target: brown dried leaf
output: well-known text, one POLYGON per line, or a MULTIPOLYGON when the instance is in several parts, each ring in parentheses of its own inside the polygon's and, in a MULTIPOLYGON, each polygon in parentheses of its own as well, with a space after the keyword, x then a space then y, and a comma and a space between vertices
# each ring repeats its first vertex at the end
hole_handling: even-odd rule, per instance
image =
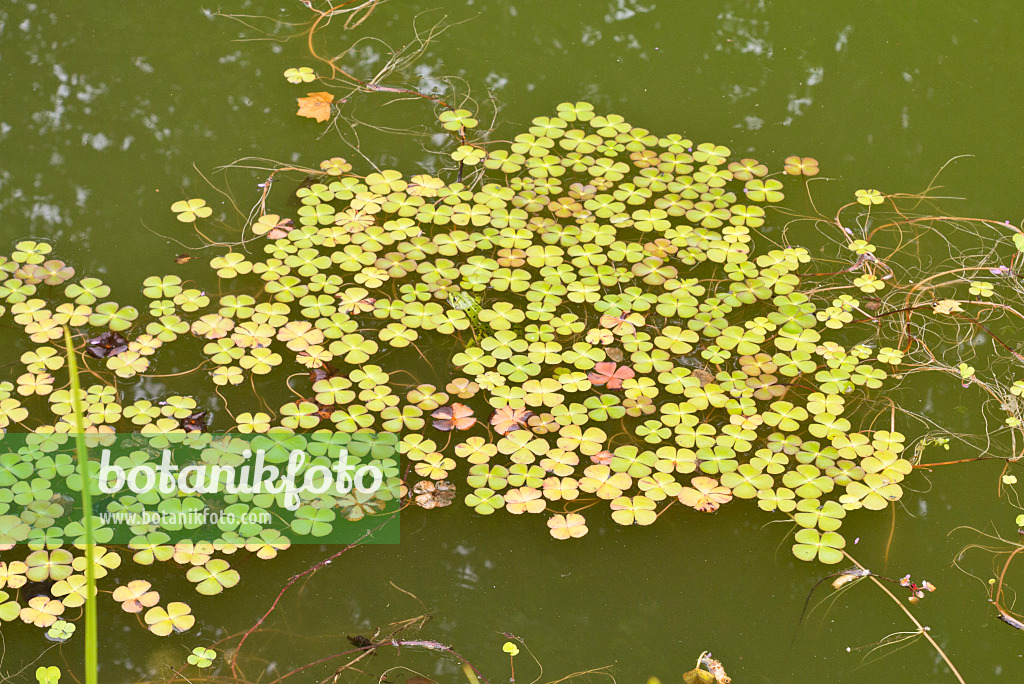
POLYGON ((333 94, 326 92, 318 92, 314 93, 309 93, 307 97, 297 98, 299 108, 297 114, 303 117, 312 118, 319 122, 327 121, 331 115, 331 108, 330 103, 333 102, 333 94))

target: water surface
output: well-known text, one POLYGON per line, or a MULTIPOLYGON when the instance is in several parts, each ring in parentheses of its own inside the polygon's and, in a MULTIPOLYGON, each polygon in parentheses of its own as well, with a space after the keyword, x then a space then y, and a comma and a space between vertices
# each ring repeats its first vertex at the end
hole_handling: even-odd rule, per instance
MULTIPOLYGON (((457 100, 471 96, 502 138, 565 101, 585 100, 658 133, 677 132, 777 164, 789 153, 816 157, 829 181, 813 184, 819 207, 836 207, 863 186, 890 192, 923 190, 947 160, 967 153, 940 177, 955 213, 1019 220, 1020 150, 1024 144, 1018 83, 1024 58, 1016 49, 1024 8, 1009 0, 970 4, 865 2, 847 6, 738 0, 715 3, 568 0, 560 3, 432 0, 384 3, 353 33, 332 25, 319 36, 318 49, 333 56, 367 35, 343 63, 362 78, 376 73, 389 54, 438 21, 450 25, 409 72, 393 80, 457 100)), ((935 652, 919 639, 901 650, 859 648, 913 627, 881 593, 865 584, 818 609, 797 629, 804 598, 826 569, 793 559, 786 525, 742 502, 711 517, 676 509, 651 528, 600 527, 574 543, 555 543, 535 521, 475 516, 462 507, 406 513, 400 546, 361 548, 346 554, 287 595, 264 634, 253 638, 247 673, 255 682, 264 666, 280 673, 348 647, 345 637, 430 611, 434 618, 417 635, 451 644, 497 683, 509 676, 501 631, 521 636, 544 666, 544 681, 607 664, 618 681, 678 680, 704 649, 721 659, 736 682, 952 681, 935 652)), ((294 116, 294 97, 305 93, 281 78, 286 67, 312 65, 301 33, 311 14, 299 2, 242 1, 222 10, 277 19, 232 21, 200 3, 31 3, 9 0, 0 10, 0 235, 7 246, 27 237, 44 238, 82 274, 102 274, 121 302, 140 304, 140 280, 156 272, 172 272, 175 254, 202 254, 184 273, 203 274, 202 245, 168 210, 173 200, 200 195, 218 210, 229 235, 259 196, 260 173, 218 174, 215 168, 249 156, 307 165, 338 155, 407 172, 438 166, 430 106, 366 94, 353 101, 351 115, 363 122, 425 131, 419 136, 387 134, 366 124, 340 135, 294 116)), ((994 498, 1000 465, 979 464, 912 476, 889 543, 890 514, 852 514, 843 526, 853 554, 878 572, 929 578, 940 590, 914 609, 969 681, 1024 677, 1020 633, 997 620, 983 584, 994 572, 986 555, 967 556, 980 581, 951 566, 960 547, 977 537, 960 525, 1012 534, 1014 511, 994 498)), ((134 619, 104 605, 102 663, 105 683, 167 677, 162 659, 180 664, 190 649, 251 625, 267 608, 288 577, 330 554, 329 549, 303 548, 269 564, 241 561, 242 585, 218 598, 193 602, 201 620, 189 634, 161 640, 134 626, 134 619)), ((922 378, 900 400, 950 430, 984 430, 957 383, 922 378)), ((364 666, 373 674, 398 661, 444 681, 461 681, 457 664, 432 653, 381 654, 364 666)), ((19 623, 3 625, 5 673, 16 672, 47 645, 37 632, 19 623)), ((538 674, 523 655, 517 661, 517 681, 530 681, 538 674)), ((191 591, 179 574, 167 573, 163 591, 191 591)), ((153 382, 147 390, 188 392, 188 382, 153 382)), ((78 665, 79 639, 61 649, 69 664, 78 665)), ((294 180, 273 195, 285 209, 294 180)), ((116 574, 123 581, 135 578, 128 564, 116 574)), ((974 455, 954 446, 950 459, 974 455)))

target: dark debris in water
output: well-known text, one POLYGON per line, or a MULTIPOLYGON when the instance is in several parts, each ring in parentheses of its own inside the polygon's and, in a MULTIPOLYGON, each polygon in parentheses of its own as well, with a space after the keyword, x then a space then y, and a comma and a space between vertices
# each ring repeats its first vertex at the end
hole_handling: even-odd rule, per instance
POLYGON ((109 331, 87 341, 86 350, 93 358, 104 359, 121 353, 128 349, 128 340, 120 334, 116 332, 109 331))
POLYGON ((209 415, 207 411, 198 411, 180 420, 180 427, 187 432, 201 432, 206 431, 209 415))

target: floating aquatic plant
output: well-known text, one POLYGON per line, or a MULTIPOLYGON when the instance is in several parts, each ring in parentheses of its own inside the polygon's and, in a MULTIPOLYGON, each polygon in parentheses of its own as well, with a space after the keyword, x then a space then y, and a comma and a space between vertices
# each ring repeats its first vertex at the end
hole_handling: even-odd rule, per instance
POLYGON ((176 202, 171 206, 171 210, 177 214, 177 220, 184 222, 194 222, 196 219, 209 217, 212 213, 212 208, 208 207, 204 199, 195 198, 193 199, 183 200, 176 202))
POLYGON ((195 622, 195 618, 191 613, 191 609, 187 604, 180 602, 170 602, 166 608, 159 606, 152 607, 145 613, 144 620, 150 631, 157 636, 166 636, 174 632, 183 632, 191 629, 195 622))
MULTIPOLYGON (((0 544, 33 543, 23 560, 0 562, 0 620, 19 618, 48 629, 82 598, 83 551, 57 547, 82 536, 56 486, 82 489, 60 441, 72 430, 71 394, 53 332, 66 323, 74 329, 95 378, 80 393, 89 434, 136 430, 155 440, 203 439, 209 426, 262 436, 271 451, 292 439, 335 439, 378 460, 396 491, 373 498, 314 496, 304 500, 283 531, 248 525, 220 527, 216 541, 171 540, 164 531, 140 525, 127 548, 135 563, 178 562, 201 594, 216 594, 242 579, 221 555, 242 549, 268 560, 302 536, 322 539, 343 522, 377 515, 391 495, 430 510, 460 500, 480 514, 543 515, 555 539, 580 538, 601 508, 618 525, 649 525, 674 501, 708 514, 738 498, 793 520, 795 557, 833 563, 842 559, 841 524, 854 509, 881 510, 900 498, 911 464, 895 426, 858 430, 857 400, 908 362, 904 344, 878 348, 853 344, 843 334, 895 286, 867 235, 847 242, 853 264, 818 293, 808 252, 798 247, 759 248, 758 233, 774 229, 770 206, 785 199, 783 182, 757 159, 733 160, 730 149, 673 135, 658 137, 583 103, 564 103, 505 146, 460 139, 478 123, 469 110, 444 110, 439 121, 452 135, 455 160, 482 168, 473 183, 383 169, 362 177, 340 156, 323 161, 318 175, 296 193, 301 205, 294 218, 264 213, 246 227, 247 247, 212 256, 209 286, 157 274, 140 284, 147 303, 139 309, 110 301, 111 289, 96 278, 79 278, 40 241, 21 241, 4 264, 0 295, 28 339, 14 382, 0 383, 0 428, 33 430, 35 461, 29 468, 19 452, 0 454, 0 481, 10 500, 0 502, 0 544), (232 405, 230 413, 197 396, 136 396, 171 346, 194 337, 210 379, 232 405), (273 382, 279 372, 294 393, 286 403, 265 405, 255 393, 254 380, 273 382), (408 383, 403 362, 421 355, 431 364, 433 384, 408 383), (410 463, 402 467, 365 434, 382 432, 410 463), (25 600, 17 592, 46 581, 48 595, 25 600)), ((188 629, 195 620, 184 603, 165 604, 146 581, 136 580, 113 590, 114 598, 160 635, 188 629)), ((919 303, 929 315, 950 317, 999 294, 980 274, 954 293, 919 303)), ((169 499, 150 493, 104 500, 106 510, 188 512, 201 504, 196 498, 169 499)), ((183 223, 213 215, 203 200, 186 200, 171 207, 183 223)), ((333 97, 316 93, 301 102, 306 116, 329 118, 333 97)), ((226 501, 233 511, 271 511, 274 497, 254 496, 226 501)), ((232 464, 239 455, 229 445, 205 443, 204 462, 232 464)), ((811 158, 789 158, 786 173, 813 176, 818 164, 811 158)), ((858 191, 852 205, 876 206, 887 199, 878 191, 858 191)), ((116 568, 124 551, 97 549, 100 567, 116 568)), ((949 368, 964 384, 978 379, 955 364, 949 368)), ((145 463, 144 454, 125 456, 122 467, 145 463)))
POLYGON ((195 647, 187 658, 187 662, 201 669, 210 668, 217 655, 214 650, 202 647, 195 647))
POLYGON ((284 73, 285 78, 292 83, 298 84, 311 82, 316 79, 316 75, 311 67, 299 67, 297 68, 289 68, 284 73))
POLYGON ((155 591, 151 591, 151 584, 144 580, 133 580, 126 585, 117 587, 113 593, 114 600, 120 602, 124 611, 131 613, 141 613, 144 609, 155 606, 159 601, 159 594, 155 591))

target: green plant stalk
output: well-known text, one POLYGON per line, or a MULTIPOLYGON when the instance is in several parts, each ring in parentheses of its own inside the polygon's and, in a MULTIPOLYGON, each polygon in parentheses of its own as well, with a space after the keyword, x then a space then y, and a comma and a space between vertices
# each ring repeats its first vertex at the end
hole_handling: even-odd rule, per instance
POLYGON ((91 492, 91 482, 88 453, 84 433, 84 416, 79 395, 80 387, 76 357, 69 327, 64 325, 64 334, 70 379, 72 402, 76 431, 76 448, 79 472, 82 480, 83 521, 86 543, 86 572, 87 594, 85 608, 85 684, 98 684, 98 631, 96 597, 96 583, 94 563, 94 537, 91 492))
POLYGON ((477 676, 472 667, 468 663, 464 663, 462 668, 465 675, 469 684, 480 684, 479 680, 477 676))

